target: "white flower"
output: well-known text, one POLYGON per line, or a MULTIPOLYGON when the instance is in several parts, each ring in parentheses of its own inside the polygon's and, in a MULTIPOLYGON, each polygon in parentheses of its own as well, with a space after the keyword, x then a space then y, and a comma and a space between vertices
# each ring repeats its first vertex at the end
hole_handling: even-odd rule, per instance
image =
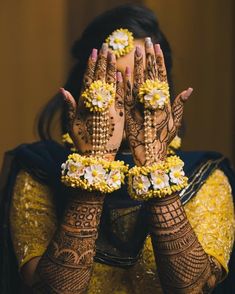
POLYGON ((160 108, 164 108, 163 107, 167 99, 167 96, 162 92, 164 91, 154 88, 149 92, 149 93, 144 96, 144 98, 146 106, 150 107, 154 109, 160 108))
POLYGON ((85 168, 85 173, 84 177, 88 182, 90 184, 98 183, 104 181, 106 177, 106 173, 102 165, 98 164, 94 164, 94 165, 89 166, 85 168))
POLYGON ((79 162, 69 161, 67 164, 67 168, 68 170, 67 175, 71 177, 79 178, 79 177, 84 175, 84 168, 83 164, 79 162))
POLYGON ((141 175, 139 176, 135 176, 133 179, 133 188, 135 191, 137 195, 144 194, 146 194, 151 184, 147 176, 141 175))
POLYGON ((66 173, 66 171, 68 167, 68 162, 65 162, 64 164, 63 162, 61 166, 62 172, 63 177, 66 173))
POLYGON ((109 46, 113 48, 113 50, 117 50, 124 49, 127 45, 128 47, 128 42, 129 38, 127 34, 125 32, 121 31, 116 31, 111 34, 109 38, 110 42, 109 41, 109 46))
POLYGON ((150 173, 151 177, 151 181, 153 185, 154 190, 161 189, 166 188, 164 187, 169 187, 169 177, 166 173, 162 173, 157 171, 150 173))
POLYGON ((93 106, 98 106, 100 108, 106 107, 111 99, 112 99, 112 94, 109 90, 104 88, 105 87, 100 87, 99 89, 95 89, 93 95, 94 98, 93 98, 91 102, 93 106))
POLYGON ((107 178, 107 184, 111 187, 115 188, 116 189, 120 188, 121 184, 121 174, 119 170, 112 170, 109 174, 107 178))
POLYGON ((172 167, 170 170, 170 178, 171 182, 177 184, 177 185, 182 183, 183 182, 182 177, 184 177, 185 174, 183 170, 181 165, 177 165, 179 166, 172 167))

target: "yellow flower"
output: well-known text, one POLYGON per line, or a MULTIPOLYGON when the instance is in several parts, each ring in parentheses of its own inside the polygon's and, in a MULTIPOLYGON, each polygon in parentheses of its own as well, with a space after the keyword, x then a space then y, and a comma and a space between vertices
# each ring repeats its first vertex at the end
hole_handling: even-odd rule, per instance
POLYGON ((91 110, 89 111, 94 111, 101 112, 105 110, 114 102, 115 94, 115 88, 113 84, 109 84, 104 82, 100 80, 97 80, 92 83, 89 88, 85 90, 82 94, 82 96, 84 99, 85 106, 91 110))
POLYGON ((165 104, 169 103, 170 96, 169 93, 169 87, 167 82, 162 82, 158 80, 152 80, 148 79, 140 86, 139 93, 139 98, 140 102, 144 104, 145 108, 150 109, 161 109, 163 108, 165 104))

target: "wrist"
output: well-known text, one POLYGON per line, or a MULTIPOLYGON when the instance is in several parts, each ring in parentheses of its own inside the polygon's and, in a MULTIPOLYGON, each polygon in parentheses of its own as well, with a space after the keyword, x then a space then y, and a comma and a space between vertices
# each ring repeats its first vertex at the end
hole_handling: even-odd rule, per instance
POLYGON ((105 196, 105 194, 98 191, 88 191, 84 190, 77 188, 79 189, 71 189, 70 193, 69 194, 69 202, 75 204, 85 203, 92 202, 103 204, 105 196))

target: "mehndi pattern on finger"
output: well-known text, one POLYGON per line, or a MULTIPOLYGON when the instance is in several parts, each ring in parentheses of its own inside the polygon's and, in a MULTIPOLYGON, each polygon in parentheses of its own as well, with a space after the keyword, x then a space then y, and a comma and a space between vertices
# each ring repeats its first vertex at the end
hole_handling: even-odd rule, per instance
POLYGON ((131 32, 127 29, 120 28, 120 29, 115 30, 111 35, 109 35, 105 42, 107 43, 109 47, 116 56, 118 58, 127 54, 134 48, 134 40, 132 32, 131 32))

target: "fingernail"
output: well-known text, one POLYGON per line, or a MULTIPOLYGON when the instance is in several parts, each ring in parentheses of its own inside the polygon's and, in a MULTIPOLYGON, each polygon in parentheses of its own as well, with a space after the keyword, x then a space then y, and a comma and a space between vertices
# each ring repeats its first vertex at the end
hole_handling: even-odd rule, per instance
POLYGON ((66 93, 64 88, 60 88, 59 91, 60 93, 66 96, 66 93))
POLYGON ((130 67, 127 66, 125 72, 126 75, 129 76, 130 76, 131 72, 130 67))
POLYGON ((145 38, 145 43, 147 48, 150 48, 153 44, 150 37, 146 37, 148 38, 145 38))
POLYGON ((108 44, 107 43, 103 43, 102 46, 101 51, 103 52, 101 53, 106 53, 106 52, 108 49, 108 44))
POLYGON ((96 61, 97 57, 97 49, 93 48, 92 51, 91 57, 93 61, 96 61))
POLYGON ((160 44, 155 44, 155 46, 154 46, 156 54, 160 54, 161 53, 161 49, 160 44))
POLYGON ((141 49, 139 45, 137 45, 136 48, 136 53, 139 58, 142 54, 142 53, 141 49))
POLYGON ((111 53, 113 52, 108 52, 108 61, 112 62, 116 61, 114 60, 116 59, 115 54, 111 53))
POLYGON ((189 87, 186 91, 186 96, 188 97, 192 94, 193 90, 194 89, 190 87, 190 89, 189 87))
POLYGON ((123 80, 121 72, 118 71, 116 74, 116 77, 118 82, 122 82, 123 80))

